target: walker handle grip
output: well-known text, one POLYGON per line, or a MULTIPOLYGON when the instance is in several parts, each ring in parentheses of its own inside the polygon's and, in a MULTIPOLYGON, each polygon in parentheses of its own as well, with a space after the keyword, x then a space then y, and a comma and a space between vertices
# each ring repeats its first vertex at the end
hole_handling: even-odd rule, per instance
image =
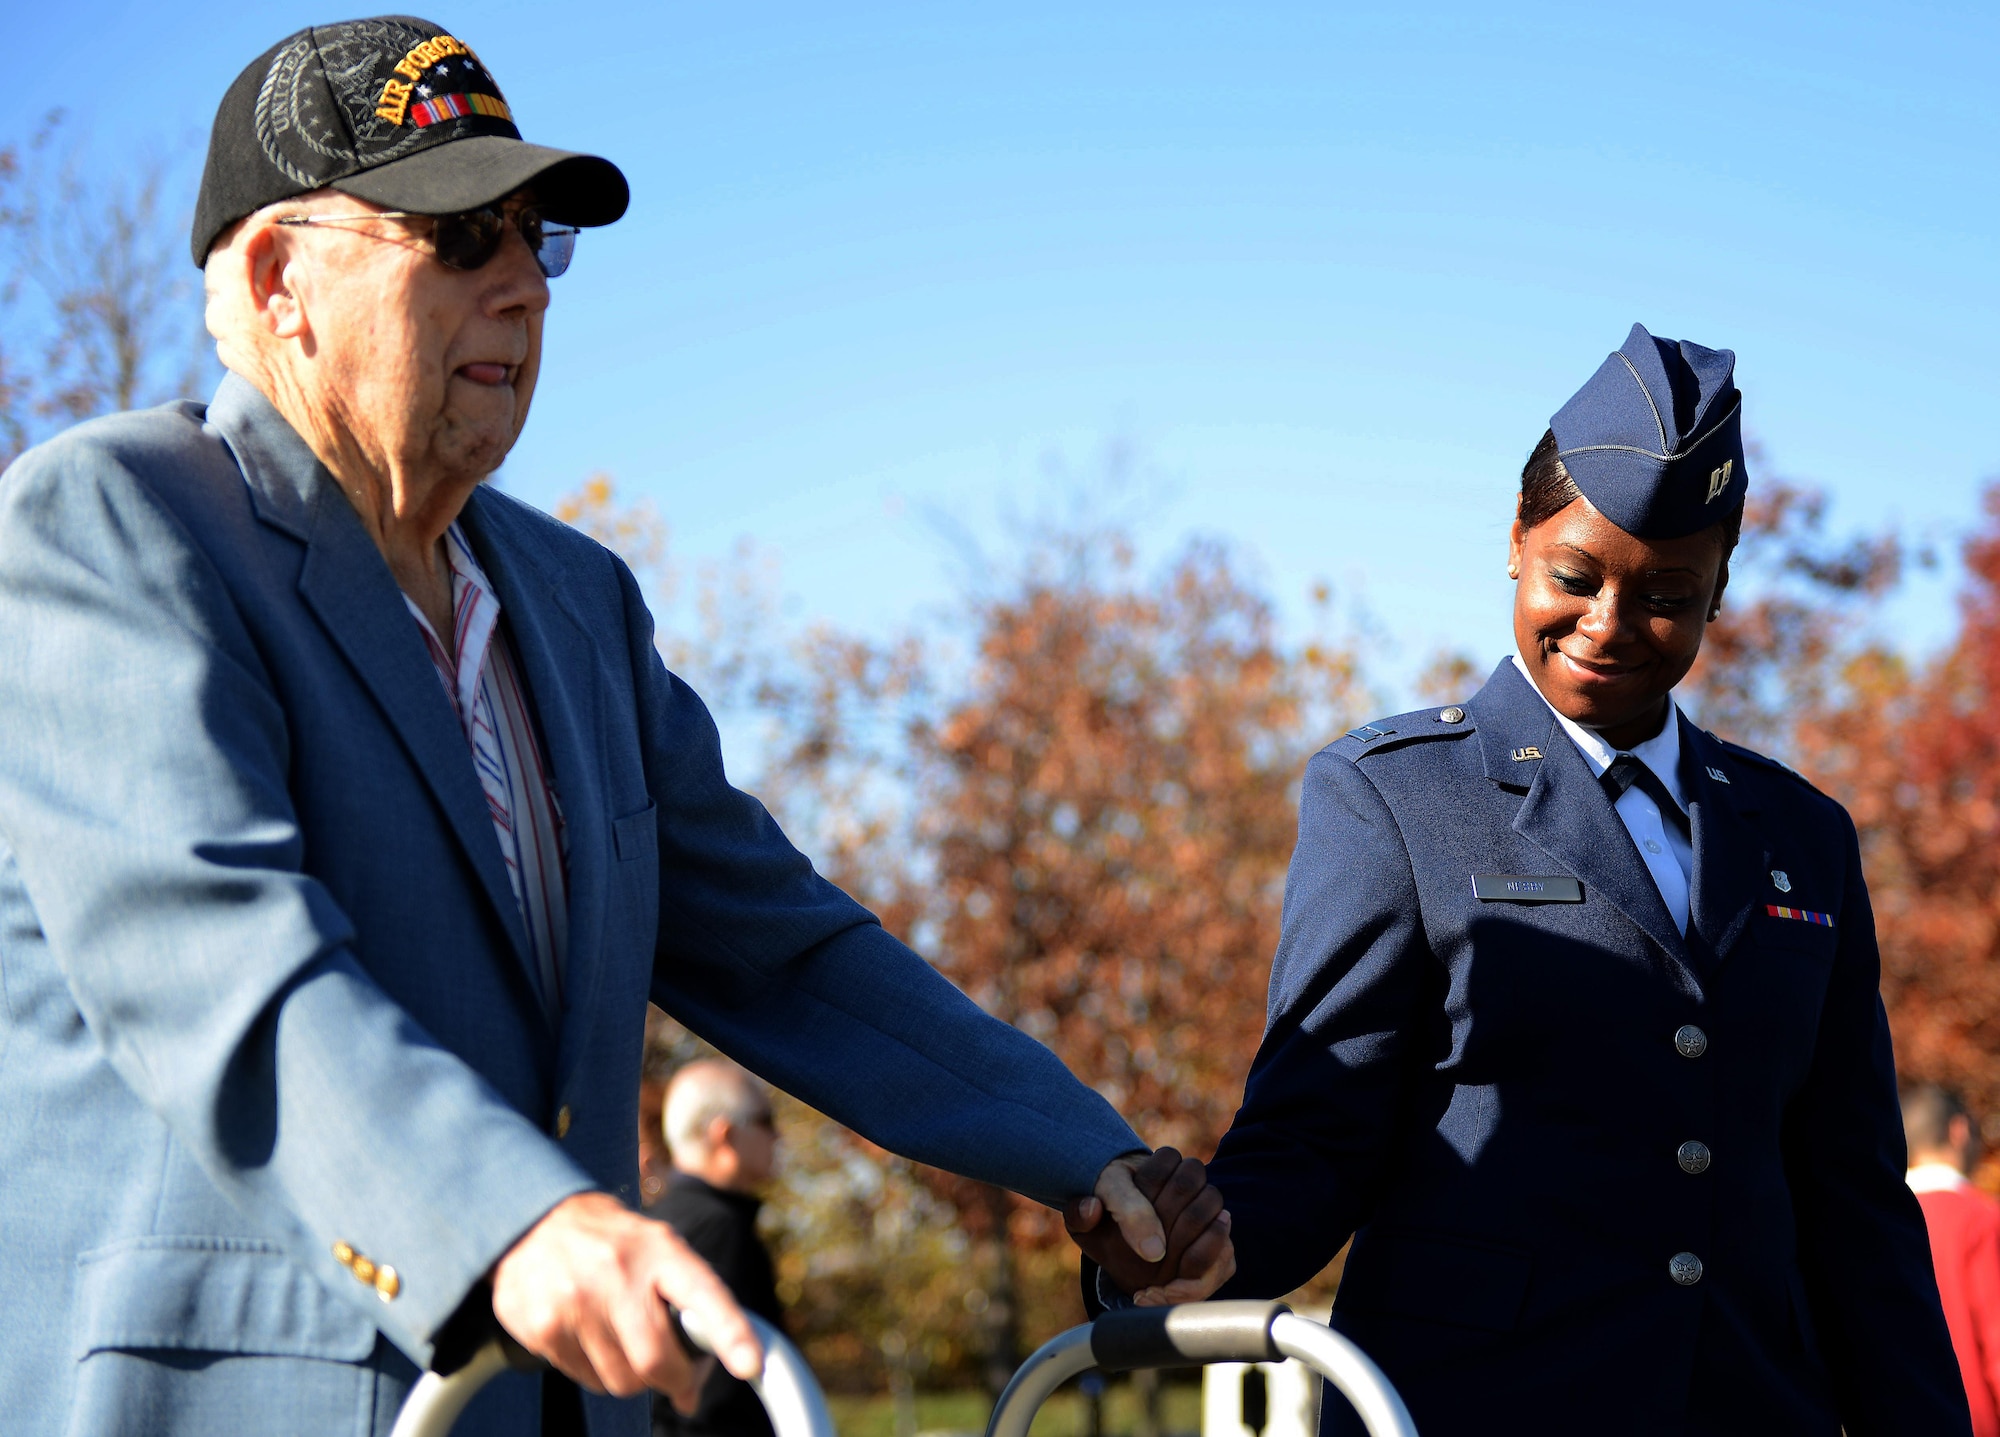
POLYGON ((1223 1301, 1109 1311, 1097 1318, 1090 1331, 1090 1354, 1101 1371, 1116 1372, 1217 1362, 1253 1362, 1279 1360, 1280 1354, 1272 1336, 1273 1321, 1291 1310, 1281 1301, 1223 1301))

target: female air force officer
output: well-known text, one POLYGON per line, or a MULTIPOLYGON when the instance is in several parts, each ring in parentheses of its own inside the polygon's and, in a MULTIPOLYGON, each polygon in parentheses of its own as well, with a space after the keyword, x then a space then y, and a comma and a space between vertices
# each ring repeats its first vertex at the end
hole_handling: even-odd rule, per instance
POLYGON ((1304 1283, 1354 1234, 1334 1318, 1398 1383, 1423 1434, 1964 1434, 1970 1429, 1917 1204, 1903 1183, 1903 1149, 1872 917, 1853 825, 1842 808, 1783 766, 1697 729, 1670 699, 1718 612, 1747 489, 1732 353, 1658 339, 1639 326, 1555 417, 1524 470, 1510 552, 1517 650, 1464 706, 1424 709, 1354 729, 1309 764, 1263 1043, 1210 1174, 1232 1211, 1239 1272, 1223 1296, 1278 1296, 1304 1283))

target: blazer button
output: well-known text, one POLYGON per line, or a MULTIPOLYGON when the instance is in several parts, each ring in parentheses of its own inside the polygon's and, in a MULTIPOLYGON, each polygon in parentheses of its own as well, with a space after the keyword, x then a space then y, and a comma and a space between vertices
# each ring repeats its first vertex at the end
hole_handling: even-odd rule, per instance
POLYGON ((562 1105, 555 1116, 554 1135, 559 1140, 565 1138, 571 1126, 572 1120, 572 1109, 567 1105, 562 1105))
POLYGON ((1669 1274, 1673 1282, 1684 1287, 1690 1287, 1698 1283, 1703 1275, 1703 1263, 1694 1253, 1684 1251, 1676 1254, 1670 1259, 1669 1274))
POLYGON ((1692 1175, 1698 1175, 1706 1171, 1710 1165, 1712 1156, 1709 1147, 1696 1139, 1682 1143, 1677 1151, 1677 1159, 1682 1171, 1692 1175))
POLYGON ((396 1298, 400 1291, 400 1276, 392 1266, 384 1265, 377 1268, 374 1277, 374 1286, 379 1298, 386 1303, 396 1298))
POLYGON ((342 1266, 351 1268, 356 1258, 356 1253, 352 1246, 344 1241, 336 1241, 332 1246, 332 1252, 336 1259, 342 1266))
POLYGON ((1689 1024, 1679 1028, 1674 1035, 1674 1044, 1677 1051, 1683 1056, 1690 1059, 1702 1057, 1708 1045, 1706 1034, 1699 1027, 1689 1024))

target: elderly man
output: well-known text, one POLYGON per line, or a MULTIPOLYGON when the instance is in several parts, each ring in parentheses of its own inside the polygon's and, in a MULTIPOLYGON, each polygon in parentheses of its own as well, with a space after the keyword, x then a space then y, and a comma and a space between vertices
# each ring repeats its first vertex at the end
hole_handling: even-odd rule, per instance
POLYGON ((526 145, 477 54, 432 24, 391 17, 302 30, 249 65, 218 111, 192 240, 226 377, 212 400, 94 421, 23 457, 0 485, 0 1321, 0 1406, 8 1433, 382 1433, 423 1365, 459 1359, 495 1319, 564 1376, 504 1378, 466 1420, 466 1431, 643 1433, 649 1385, 689 1404, 702 1375, 675 1340, 667 1303, 702 1315, 732 1373, 754 1373, 762 1355, 727 1291, 669 1228, 633 1212, 637 1070, 648 996, 747 1065, 892 1149, 1051 1201, 1112 1213, 1090 1238, 1128 1266, 1120 1285, 1206 1293, 1232 1266, 1219 1200, 1192 1164, 1140 1160, 1132 1131, 1043 1048, 979 1010, 809 867, 756 802, 726 784, 714 726, 696 696, 662 668, 637 584, 615 556, 483 484, 519 435, 539 371, 543 314, 581 226, 617 219, 627 187, 608 161, 526 145))

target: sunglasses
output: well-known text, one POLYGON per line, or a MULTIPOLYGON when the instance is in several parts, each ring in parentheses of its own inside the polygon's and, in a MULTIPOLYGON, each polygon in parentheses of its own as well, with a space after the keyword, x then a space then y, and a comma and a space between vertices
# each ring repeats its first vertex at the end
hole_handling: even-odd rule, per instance
POLYGON ((387 211, 358 214, 285 216, 274 222, 282 226, 306 226, 383 219, 428 221, 432 227, 432 248, 437 259, 448 268, 469 272, 481 268, 497 254, 510 225, 519 231, 545 277, 552 279, 563 274, 571 263, 578 231, 576 227, 545 222, 538 210, 525 206, 510 216, 497 205, 488 205, 476 209, 444 215, 424 215, 413 212, 387 211))

